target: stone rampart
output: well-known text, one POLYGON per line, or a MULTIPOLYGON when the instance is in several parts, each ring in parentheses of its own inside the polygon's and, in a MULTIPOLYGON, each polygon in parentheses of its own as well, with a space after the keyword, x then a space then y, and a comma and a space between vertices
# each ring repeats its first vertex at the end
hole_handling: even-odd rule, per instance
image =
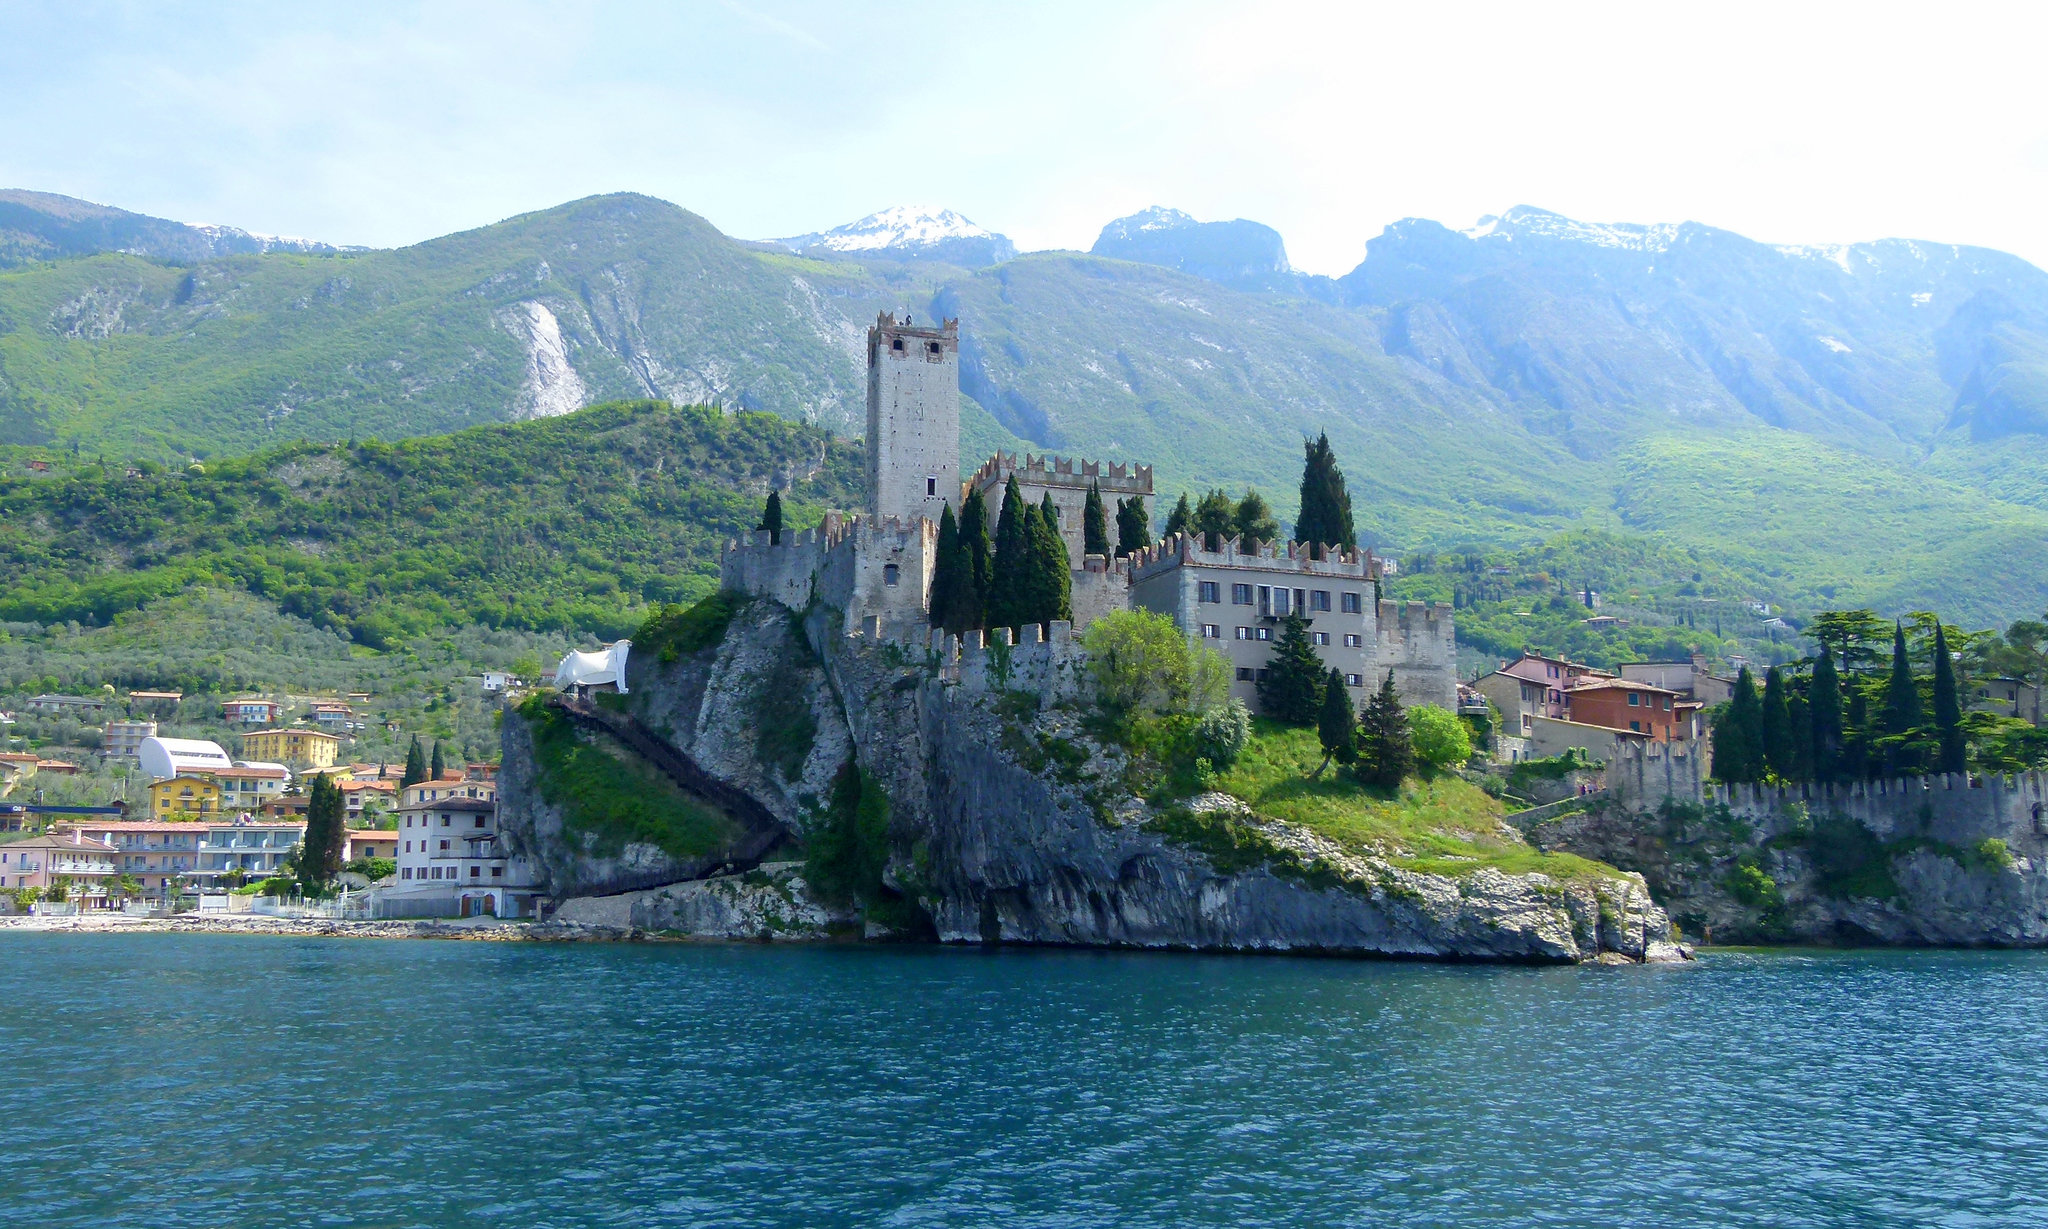
POLYGON ((1129 565, 1126 559, 1091 554, 1084 557, 1080 568, 1071 574, 1071 606, 1073 627, 1077 632, 1110 613, 1129 608, 1129 565))
POLYGON ((850 627, 875 614, 894 620, 921 618, 926 609, 935 560, 936 525, 924 518, 849 519, 828 512, 819 526, 808 530, 785 530, 776 544, 766 530, 755 530, 744 540, 729 540, 720 561, 722 587, 775 601, 801 612, 813 601, 845 612, 850 627))
POLYGON ((1190 565, 1295 572, 1308 576, 1368 581, 1380 573, 1379 562, 1370 550, 1319 551, 1306 543, 1268 543, 1248 551, 1236 540, 1223 540, 1218 551, 1209 551, 1200 535, 1176 534, 1133 553, 1128 559, 1132 582, 1141 581, 1177 567, 1190 565))
POLYGON ((904 666, 923 667, 939 679, 974 693, 1005 691, 1031 693, 1044 703, 1081 698, 1088 686, 1085 652, 1076 638, 1071 623, 1063 620, 1019 629, 999 628, 986 636, 979 630, 957 637, 918 621, 892 621, 881 616, 870 616, 849 630, 849 641, 854 651, 895 652, 904 666))
POLYGON ((1972 846, 1990 837, 2008 841, 2048 834, 2048 776, 2034 772, 2020 775, 1971 778, 1961 773, 1832 784, 1808 783, 1783 786, 1712 783, 1705 789, 1708 803, 1726 803, 1731 813, 1751 823, 1762 840, 1792 831, 1800 820, 1793 804, 1802 804, 1809 821, 1837 817, 1855 820, 1883 842, 1925 838, 1959 847, 1972 846))
POLYGON ((1381 600, 1376 614, 1377 646, 1374 656, 1374 673, 1380 679, 1391 668, 1397 688, 1406 704, 1432 704, 1456 712, 1457 684, 1455 640, 1451 607, 1443 604, 1417 601, 1400 602, 1381 600))

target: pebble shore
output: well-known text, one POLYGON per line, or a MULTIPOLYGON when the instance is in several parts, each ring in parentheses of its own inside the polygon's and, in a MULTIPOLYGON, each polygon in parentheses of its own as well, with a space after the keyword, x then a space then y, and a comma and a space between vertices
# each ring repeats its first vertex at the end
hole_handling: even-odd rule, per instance
POLYGON ((185 914, 167 918, 91 914, 78 916, 0 916, 0 932, 197 933, 396 939, 437 939, 509 942, 638 941, 657 937, 639 929, 557 922, 538 923, 481 918, 457 920, 351 920, 250 915, 209 915, 185 914))

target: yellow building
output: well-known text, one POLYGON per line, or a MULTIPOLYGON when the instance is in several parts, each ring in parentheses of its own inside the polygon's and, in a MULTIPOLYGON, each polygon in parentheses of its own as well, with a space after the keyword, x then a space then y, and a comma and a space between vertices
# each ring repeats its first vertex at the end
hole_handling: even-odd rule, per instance
POLYGON ((336 761, 341 741, 340 736, 316 730, 297 728, 282 728, 249 733, 242 736, 244 759, 263 762, 277 762, 323 768, 332 766, 336 761))
POLYGON ((214 816, 220 812, 220 789, 216 782, 205 775, 181 775, 156 781, 149 786, 151 818, 162 820, 168 818, 214 816))

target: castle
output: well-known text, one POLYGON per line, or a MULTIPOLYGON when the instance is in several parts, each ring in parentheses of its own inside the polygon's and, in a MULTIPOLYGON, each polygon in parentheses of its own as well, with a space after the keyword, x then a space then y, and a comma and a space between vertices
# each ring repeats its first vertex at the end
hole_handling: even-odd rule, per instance
POLYGON ((778 544, 765 529, 727 544, 721 566, 723 586, 801 610, 815 602, 842 612, 847 634, 932 645, 957 658, 958 650, 935 641, 927 618, 941 511, 950 505, 958 515, 970 491, 984 491, 992 528, 1004 485, 1014 476, 1027 503, 1052 499, 1072 561, 1072 619, 1040 629, 992 629, 987 640, 1065 648, 1081 628, 1115 610, 1144 609, 1170 616, 1189 637, 1217 650, 1233 665, 1232 693, 1257 711, 1256 685, 1284 620, 1295 613, 1309 621, 1316 652, 1363 698, 1391 670, 1405 702, 1456 706, 1456 663, 1451 611, 1447 605, 1379 600, 1380 562, 1372 553, 1273 543, 1250 551, 1228 541, 1212 552, 1199 538, 1177 533, 1123 559, 1083 553, 1082 512, 1090 485, 1098 486, 1107 511, 1120 499, 1153 500, 1153 468, 1051 457, 996 454, 963 481, 959 455, 958 320, 922 327, 883 312, 867 333, 867 506, 861 518, 830 513, 812 530, 784 532, 778 544))

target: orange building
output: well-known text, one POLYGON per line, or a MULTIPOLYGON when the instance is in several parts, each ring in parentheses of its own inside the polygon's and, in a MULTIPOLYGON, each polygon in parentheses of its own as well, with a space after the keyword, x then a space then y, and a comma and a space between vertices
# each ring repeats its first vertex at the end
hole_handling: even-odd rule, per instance
POLYGON ((1629 679, 1582 677, 1565 694, 1569 720, 1577 723, 1645 734, 1659 742, 1689 741, 1699 736, 1698 717, 1702 705, 1674 691, 1629 679))

